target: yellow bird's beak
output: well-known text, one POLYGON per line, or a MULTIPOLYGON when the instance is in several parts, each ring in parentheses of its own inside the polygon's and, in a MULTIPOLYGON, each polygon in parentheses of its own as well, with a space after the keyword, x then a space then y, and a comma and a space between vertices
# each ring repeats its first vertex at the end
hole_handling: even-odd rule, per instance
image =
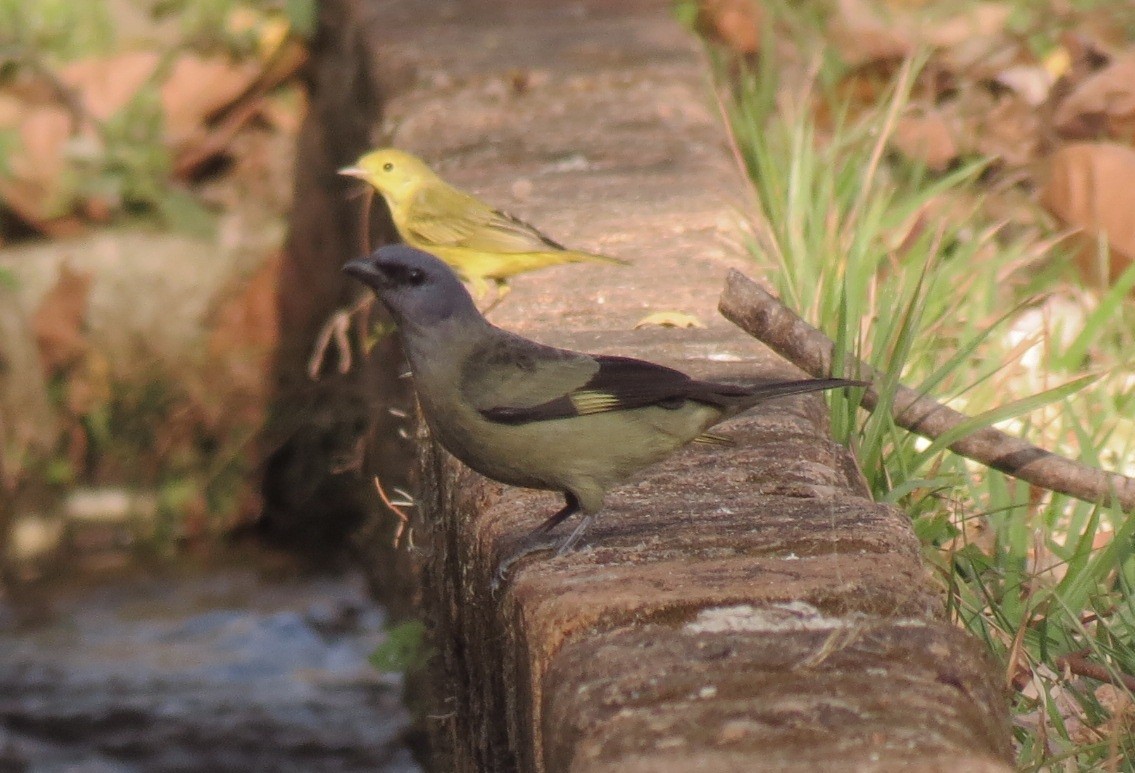
POLYGON ((368 176, 366 172, 363 168, 356 166, 347 166, 349 167, 344 167, 338 170, 338 174, 365 180, 368 176))

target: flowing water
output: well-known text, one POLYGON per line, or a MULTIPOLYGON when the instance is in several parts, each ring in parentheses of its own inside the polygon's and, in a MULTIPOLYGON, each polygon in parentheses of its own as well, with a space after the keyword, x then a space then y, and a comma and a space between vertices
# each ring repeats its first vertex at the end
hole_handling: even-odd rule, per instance
POLYGON ((403 739, 411 719, 400 701, 400 676, 378 673, 367 658, 383 640, 384 612, 370 600, 359 575, 301 577, 232 562, 225 566, 136 571, 108 579, 72 579, 49 586, 15 591, 0 599, 0 773, 128 773, 158 771, 419 771, 403 739))

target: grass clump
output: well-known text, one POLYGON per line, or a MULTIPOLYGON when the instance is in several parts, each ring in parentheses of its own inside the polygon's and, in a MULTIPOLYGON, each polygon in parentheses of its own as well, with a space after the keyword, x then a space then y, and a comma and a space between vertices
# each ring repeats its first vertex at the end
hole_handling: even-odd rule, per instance
MULTIPOLYGON (((1022 768, 1116 769, 1117 760, 1135 758, 1130 674, 1135 674, 1134 521, 1128 514, 1038 490, 950 453, 946 448, 960 433, 930 442, 896 427, 888 407, 900 382, 974 417, 964 431, 992 425, 1087 464, 1130 474, 1121 463, 1133 459, 1129 353, 1135 314, 1127 295, 1135 279, 1133 268, 1110 290, 1095 293, 1082 286, 1026 186, 1003 182, 990 159, 974 155, 936 173, 891 151, 899 118, 919 109, 919 85, 928 57, 914 57, 880 78, 879 98, 870 104, 852 102, 840 86, 849 72, 835 57, 819 57, 794 89, 783 86, 784 63, 767 53, 723 79, 733 91, 723 102, 738 158, 752 182, 751 248, 785 303, 836 340, 836 363, 861 359, 879 370, 880 408, 868 415, 841 396, 833 395, 833 431, 855 449, 875 497, 907 510, 946 594, 951 617, 986 642, 1005 665, 1005 683, 1013 689, 1018 762, 1022 768), (1096 679, 1079 678, 1092 666, 1104 670, 1096 679)), ((776 50, 767 35, 762 51, 776 50)))

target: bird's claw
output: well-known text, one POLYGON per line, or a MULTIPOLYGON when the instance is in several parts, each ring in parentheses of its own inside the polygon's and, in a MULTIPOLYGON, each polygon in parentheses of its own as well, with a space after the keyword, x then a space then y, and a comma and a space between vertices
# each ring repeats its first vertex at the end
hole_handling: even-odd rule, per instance
POLYGON ((549 536, 546 530, 538 529, 532 532, 523 539, 519 548, 501 562, 493 576, 490 585, 492 591, 496 593, 506 580, 513 565, 519 560, 533 553, 548 550, 554 550, 554 557, 562 556, 574 550, 593 519, 593 516, 585 516, 568 536, 562 539, 557 539, 549 536))
POLYGON ((544 534, 534 532, 523 539, 519 548, 501 561, 494 574, 490 584, 491 589, 495 594, 507 580, 511 569, 515 563, 533 553, 556 549, 558 556, 559 541, 544 534))

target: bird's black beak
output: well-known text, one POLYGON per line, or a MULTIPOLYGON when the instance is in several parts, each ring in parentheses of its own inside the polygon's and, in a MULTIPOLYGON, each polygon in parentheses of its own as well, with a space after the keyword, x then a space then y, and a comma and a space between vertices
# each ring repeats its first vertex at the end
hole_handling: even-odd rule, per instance
POLYGON ((342 271, 348 275, 360 281, 373 289, 377 290, 389 285, 389 279, 378 266, 375 260, 368 258, 364 258, 351 261, 342 267, 342 271))

